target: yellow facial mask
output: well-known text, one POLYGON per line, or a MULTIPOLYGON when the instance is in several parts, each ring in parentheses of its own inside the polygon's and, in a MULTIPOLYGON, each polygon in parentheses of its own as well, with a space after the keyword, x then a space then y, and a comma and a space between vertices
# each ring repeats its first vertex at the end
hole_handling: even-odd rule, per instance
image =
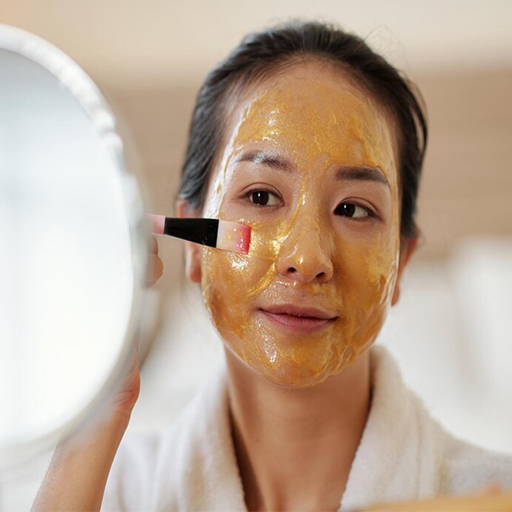
POLYGON ((314 385, 339 372, 356 360, 375 340, 386 318, 397 277, 400 242, 399 185, 390 127, 385 115, 373 100, 339 77, 314 78, 297 70, 259 88, 241 103, 232 115, 233 127, 210 186, 204 215, 252 225, 252 239, 249 254, 245 256, 203 247, 201 266, 203 296, 214 325, 230 350, 255 371, 268 380, 287 387, 305 387, 314 385), (282 304, 320 308, 334 317, 327 326, 308 332, 281 327, 270 321, 264 310, 282 304), (262 191, 268 205, 253 204, 254 191, 262 191), (343 209, 358 215, 339 215, 343 209), (339 207, 344 202, 350 206, 339 207))

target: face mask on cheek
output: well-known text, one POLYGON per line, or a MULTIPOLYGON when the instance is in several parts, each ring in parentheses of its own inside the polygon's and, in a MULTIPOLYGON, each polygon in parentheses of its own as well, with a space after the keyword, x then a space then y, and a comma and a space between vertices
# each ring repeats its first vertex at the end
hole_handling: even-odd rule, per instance
POLYGON ((386 318, 396 277, 396 259, 385 253, 385 247, 377 246, 370 251, 355 247, 344 251, 339 248, 334 271, 337 275, 329 286, 310 283, 297 285, 283 282, 277 278, 277 261, 255 256, 244 256, 208 248, 203 249, 202 276, 202 291, 207 308, 216 329, 229 349, 256 372, 269 381, 288 387, 305 387, 312 386, 339 372, 352 363, 374 342, 386 318), (320 332, 306 335, 284 332, 268 322, 257 308, 260 303, 300 302, 301 296, 328 310, 340 312, 340 316, 328 327, 320 332))
MULTIPOLYGON (((375 340, 386 318, 397 275, 399 247, 398 203, 395 197, 390 230, 372 238, 354 237, 349 242, 326 228, 326 224, 305 208, 309 192, 314 190, 322 176, 307 176, 301 187, 303 197, 288 217, 268 218, 264 221, 250 218, 232 218, 223 198, 232 177, 230 159, 247 140, 254 141, 272 140, 277 146, 284 143, 290 154, 299 155, 301 150, 321 129, 307 136, 307 129, 314 128, 318 111, 318 97, 321 101, 322 117, 318 123, 329 134, 329 126, 325 124, 325 105, 340 99, 322 84, 314 91, 316 82, 305 87, 306 92, 313 91, 313 104, 308 104, 308 96, 299 110, 297 119, 276 116, 276 105, 294 101, 287 94, 273 93, 252 103, 244 112, 227 147, 206 208, 206 215, 249 224, 252 228, 251 250, 247 256, 204 247, 202 251, 202 291, 207 308, 216 329, 229 349, 253 370, 264 378, 279 385, 298 388, 313 386, 338 373, 357 359, 375 340), (325 310, 336 312, 336 319, 325 328, 308 334, 287 331, 272 324, 261 311, 261 306, 284 303, 313 304, 325 310), (326 282, 303 282, 285 277, 279 271, 281 259, 300 250, 299 244, 310 243, 313 251, 324 237, 329 237, 329 257, 333 276, 326 282), (303 118, 308 123, 300 138, 286 128, 297 127, 303 118)), ((358 155, 368 151, 362 139, 360 124, 355 123, 357 133, 351 146, 357 149, 358 155)), ((322 142, 327 149, 336 146, 325 136, 322 142)), ((350 116, 357 118, 358 103, 353 103, 350 116)), ((346 156, 349 151, 345 150, 340 157, 336 152, 332 158, 338 161, 346 156)), ((311 149, 311 154, 319 154, 317 145, 311 149)), ((304 158, 301 162, 302 168, 309 168, 304 158)), ((365 158, 371 161, 373 154, 365 158)), ((293 109, 282 109, 288 113, 293 109)))

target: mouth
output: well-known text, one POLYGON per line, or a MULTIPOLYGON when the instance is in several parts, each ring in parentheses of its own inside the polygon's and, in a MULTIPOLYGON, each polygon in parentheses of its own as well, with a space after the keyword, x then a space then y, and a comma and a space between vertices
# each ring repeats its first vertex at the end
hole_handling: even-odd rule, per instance
POLYGON ((304 307, 291 304, 284 304, 260 308, 259 311, 264 318, 279 328, 289 332, 294 332, 306 334, 320 331, 327 328, 335 322, 338 316, 328 311, 312 307, 304 307))

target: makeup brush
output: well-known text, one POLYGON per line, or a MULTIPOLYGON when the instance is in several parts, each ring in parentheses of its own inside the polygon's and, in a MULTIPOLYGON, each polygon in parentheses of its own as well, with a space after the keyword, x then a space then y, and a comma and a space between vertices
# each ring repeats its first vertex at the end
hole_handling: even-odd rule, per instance
POLYGON ((244 254, 248 254, 251 236, 251 227, 247 225, 217 219, 195 218, 172 218, 161 215, 146 214, 151 223, 153 234, 162 235, 167 235, 200 244, 224 250, 244 254))

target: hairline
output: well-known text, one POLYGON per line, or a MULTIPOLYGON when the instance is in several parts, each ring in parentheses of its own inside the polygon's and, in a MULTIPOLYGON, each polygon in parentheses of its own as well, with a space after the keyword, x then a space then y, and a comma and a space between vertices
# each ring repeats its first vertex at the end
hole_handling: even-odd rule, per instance
POLYGON ((401 150, 403 143, 403 135, 398 123, 398 116, 382 95, 374 89, 364 75, 351 67, 324 54, 309 51, 287 56, 272 62, 263 62, 252 69, 236 76, 231 84, 224 91, 221 97, 215 113, 220 131, 220 138, 207 173, 208 178, 204 191, 203 204, 199 205, 202 210, 205 206, 209 189, 211 185, 214 172, 220 162, 230 136, 228 128, 233 114, 240 102, 249 97, 258 87, 291 68, 302 64, 315 63, 325 64, 335 73, 340 73, 347 82, 359 91, 369 96, 384 116, 392 135, 393 147, 397 169, 397 176, 399 192, 400 214, 402 210, 403 182, 401 172, 402 165, 401 158, 401 150))

